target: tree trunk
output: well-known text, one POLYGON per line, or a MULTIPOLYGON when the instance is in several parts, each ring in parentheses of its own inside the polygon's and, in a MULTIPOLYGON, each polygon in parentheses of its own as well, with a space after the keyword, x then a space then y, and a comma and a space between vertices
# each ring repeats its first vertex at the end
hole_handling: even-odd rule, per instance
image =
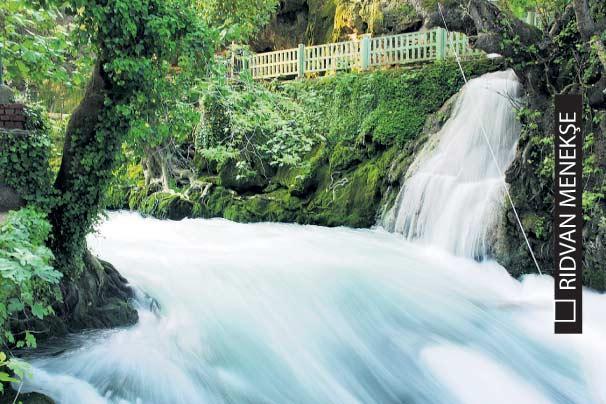
POLYGON ((54 336, 69 331, 135 324, 138 315, 129 302, 133 295, 125 280, 110 264, 99 261, 88 252, 85 238, 97 217, 102 200, 107 189, 117 153, 121 144, 121 137, 109 133, 125 133, 126 128, 113 132, 104 129, 103 120, 108 113, 105 101, 110 89, 98 62, 95 66, 83 99, 72 115, 67 126, 61 166, 54 185, 59 200, 51 210, 49 218, 53 227, 53 235, 50 245, 55 255, 55 267, 64 274, 61 283, 63 301, 54 306, 57 317, 48 316, 39 328, 49 330, 54 336))
MULTIPOLYGON (((103 190, 98 187, 91 186, 89 179, 96 177, 98 173, 92 172, 92 166, 85 158, 88 154, 89 149, 98 149, 101 153, 103 149, 97 134, 97 129, 103 114, 105 96, 109 87, 103 76, 99 62, 94 68, 83 99, 71 116, 67 126, 60 169, 55 182, 55 187, 59 195, 59 201, 51 211, 49 217, 53 227, 53 239, 51 244, 60 268, 64 272, 77 272, 77 267, 81 266, 85 251, 85 242, 84 237, 97 213, 103 190)), ((98 158, 109 158, 106 156, 98 158)))
POLYGON ((168 156, 163 151, 161 147, 156 147, 156 158, 158 162, 160 169, 160 175, 162 187, 162 191, 166 192, 170 191, 170 184, 169 180, 170 172, 168 160, 168 156))

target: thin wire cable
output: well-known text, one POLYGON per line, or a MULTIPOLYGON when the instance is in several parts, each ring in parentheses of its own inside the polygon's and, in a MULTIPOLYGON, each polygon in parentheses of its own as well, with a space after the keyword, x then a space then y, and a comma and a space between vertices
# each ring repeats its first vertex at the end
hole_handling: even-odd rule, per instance
MULTIPOLYGON (((536 267, 541 276, 542 272, 529 241, 519 216, 504 178, 504 176, 489 140, 483 125, 480 120, 480 128, 498 172, 503 180, 503 187, 514 214, 527 246, 536 267)), ((451 36, 450 38, 450 43, 454 52, 456 60, 464 81, 467 85, 467 79, 463 70, 459 56, 451 36)), ((438 3, 438 8, 447 34, 450 33, 440 3, 438 3)))

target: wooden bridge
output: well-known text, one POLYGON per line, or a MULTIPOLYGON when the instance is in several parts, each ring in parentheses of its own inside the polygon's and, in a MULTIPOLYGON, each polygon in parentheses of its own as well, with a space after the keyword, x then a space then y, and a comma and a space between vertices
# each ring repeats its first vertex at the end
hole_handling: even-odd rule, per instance
POLYGON ((483 55, 484 52, 470 48, 468 37, 459 32, 447 32, 443 27, 427 31, 385 36, 372 37, 368 34, 351 41, 312 46, 305 46, 301 44, 296 48, 263 53, 247 54, 237 48, 231 51, 230 70, 232 74, 245 69, 249 70, 254 79, 291 78, 320 73, 354 69, 365 70, 373 67, 412 64, 454 57, 456 52, 462 58, 483 55))

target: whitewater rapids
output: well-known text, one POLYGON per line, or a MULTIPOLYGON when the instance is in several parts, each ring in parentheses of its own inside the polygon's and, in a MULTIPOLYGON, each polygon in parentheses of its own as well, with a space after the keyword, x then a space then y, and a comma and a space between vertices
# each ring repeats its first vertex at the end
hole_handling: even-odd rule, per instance
POLYGON ((280 224, 238 224, 221 219, 207 220, 160 221, 129 213, 111 213, 88 243, 99 256, 111 262, 140 292, 140 321, 134 327, 72 336, 61 353, 30 358, 33 372, 21 391, 39 391, 64 404, 101 403, 461 403, 606 403, 606 323, 605 318, 606 296, 584 291, 584 335, 553 335, 552 277, 527 276, 520 282, 511 278, 501 266, 491 262, 481 263, 402 240, 401 236, 380 230, 359 230, 280 224), (158 300, 152 305, 144 293, 158 300))

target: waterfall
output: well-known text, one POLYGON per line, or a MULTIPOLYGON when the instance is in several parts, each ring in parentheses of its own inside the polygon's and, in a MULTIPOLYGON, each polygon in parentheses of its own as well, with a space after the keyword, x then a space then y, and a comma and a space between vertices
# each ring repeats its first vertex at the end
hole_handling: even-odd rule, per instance
POLYGON ((515 115, 514 104, 519 100, 521 87, 512 70, 501 72, 489 73, 468 82, 461 90, 451 116, 439 132, 432 136, 407 172, 406 179, 393 208, 384 218, 383 224, 387 229, 403 234, 406 238, 437 246, 457 255, 479 258, 486 256, 488 248, 487 236, 493 226, 504 201, 503 176, 496 165, 486 140, 490 142, 500 169, 505 170, 514 159, 520 128, 515 115))

